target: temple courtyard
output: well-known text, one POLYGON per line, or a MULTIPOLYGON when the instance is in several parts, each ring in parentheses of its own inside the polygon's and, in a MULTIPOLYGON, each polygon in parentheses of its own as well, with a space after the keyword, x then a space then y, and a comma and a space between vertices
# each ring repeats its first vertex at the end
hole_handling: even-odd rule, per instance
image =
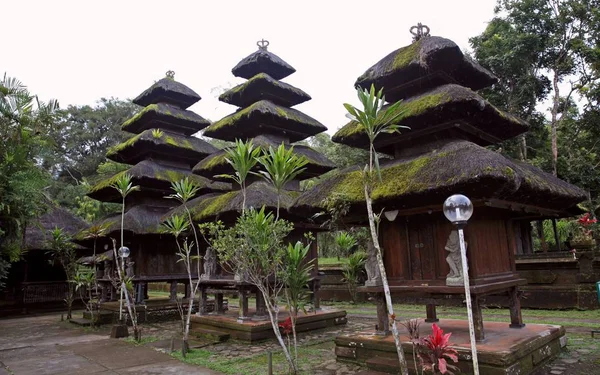
MULTIPOLYGON (((61 313, 52 313, 8 318, 0 321, 0 374, 258 374, 267 374, 267 352, 273 352, 274 374, 286 373, 286 365, 275 340, 268 340, 250 344, 230 339, 224 342, 209 338, 197 338, 191 342, 192 350, 184 361, 181 357, 177 340, 172 343, 171 337, 180 337, 180 322, 176 320, 162 323, 150 323, 142 325, 143 335, 142 343, 137 345, 130 339, 109 339, 110 324, 96 328, 83 327, 61 320, 61 313), (174 350, 170 355, 172 344, 174 350)), ((592 338, 590 332, 600 327, 600 314, 596 311, 523 310, 524 320, 529 324, 564 326, 567 333, 567 344, 556 359, 544 365, 535 375, 550 374, 594 374, 600 372, 600 337, 592 338)), ((324 309, 345 309, 348 313, 348 324, 299 334, 299 357, 302 373, 327 375, 380 374, 369 368, 350 363, 336 361, 335 339, 347 335, 355 335, 362 331, 369 331, 376 323, 376 314, 371 303, 354 304, 329 302, 323 305, 324 309)), ((464 307, 439 307, 438 311, 441 326, 453 327, 451 319, 466 319, 464 307)), ((504 326, 509 314, 508 309, 488 308, 483 312, 491 334, 494 325, 504 326)), ((423 307, 414 305, 397 305, 398 315, 404 318, 424 317, 423 307)), ((457 344, 462 341, 460 328, 456 328, 450 341, 457 344)), ((237 300, 230 300, 230 310, 237 310, 237 300)), ((427 333, 430 329, 428 323, 422 323, 421 330, 427 333)))

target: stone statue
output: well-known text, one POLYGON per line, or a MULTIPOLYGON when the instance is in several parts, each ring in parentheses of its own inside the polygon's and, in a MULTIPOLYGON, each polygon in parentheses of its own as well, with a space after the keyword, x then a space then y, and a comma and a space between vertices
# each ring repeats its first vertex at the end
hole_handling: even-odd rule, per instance
POLYGON ((126 261, 126 276, 131 278, 134 277, 134 267, 133 267, 135 262, 132 261, 128 259, 126 261))
POLYGON ((367 255, 367 259, 365 263, 365 268, 367 275, 367 281, 365 282, 365 286, 378 286, 382 285, 382 281, 378 263, 377 260, 376 250, 374 245, 370 239, 368 242, 367 255))
MULTIPOLYGON (((461 254, 458 231, 453 229, 450 234, 446 243, 445 248, 450 254, 445 258, 450 268, 450 271, 447 276, 446 281, 446 285, 451 286, 463 286, 464 284, 462 263, 461 254)), ((468 244, 465 241, 465 250, 468 244)))
POLYGON ((204 272, 201 276, 201 280, 206 280, 210 279, 216 275, 217 264, 216 256, 214 250, 210 247, 208 247, 205 254, 204 259, 204 265, 203 263, 204 272))

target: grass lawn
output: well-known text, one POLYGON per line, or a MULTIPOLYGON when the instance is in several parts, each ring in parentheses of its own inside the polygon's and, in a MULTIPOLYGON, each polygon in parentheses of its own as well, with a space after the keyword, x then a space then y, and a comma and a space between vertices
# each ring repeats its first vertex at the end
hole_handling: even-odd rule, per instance
MULTIPOLYGON (((267 353, 262 353, 248 357, 229 359, 222 358, 207 350, 200 349, 190 350, 185 359, 183 359, 180 352, 173 352, 171 355, 184 362, 209 368, 226 374, 237 375, 251 375, 266 374, 268 366, 268 357, 267 353)), ((298 362, 300 370, 298 374, 313 374, 316 366, 331 358, 331 354, 335 346, 333 340, 303 346, 298 348, 298 362)), ((273 371, 276 374, 282 374, 287 373, 287 362, 281 350, 272 351, 273 371)))
POLYGON ((337 257, 323 258, 319 257, 321 258, 318 258, 318 262, 319 266, 341 266, 346 263, 346 259, 342 258, 338 259, 337 257))

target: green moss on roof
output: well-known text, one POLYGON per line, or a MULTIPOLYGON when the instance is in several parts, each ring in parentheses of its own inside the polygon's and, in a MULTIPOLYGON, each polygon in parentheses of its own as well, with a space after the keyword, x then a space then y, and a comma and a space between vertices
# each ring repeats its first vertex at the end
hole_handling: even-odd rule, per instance
POLYGON ((405 47, 399 49, 395 55, 392 70, 400 69, 406 66, 416 59, 419 51, 420 45, 420 40, 405 47))
POLYGON ((129 126, 133 123, 137 121, 145 114, 152 111, 156 111, 157 112, 159 108, 157 104, 150 104, 144 108, 139 112, 131 118, 123 123, 122 126, 123 130, 129 126))
POLYGON ((131 146, 132 146, 142 137, 143 133, 139 133, 141 134, 136 135, 121 143, 111 147, 107 150, 107 155, 112 155, 117 153, 131 146))
MULTIPOLYGON (((447 153, 437 153, 439 154, 419 157, 409 162, 388 167, 381 170, 381 181, 376 180, 373 188, 372 197, 374 200, 387 198, 401 195, 409 191, 413 192, 422 190, 427 188, 427 184, 418 179, 414 178, 417 173, 427 170, 428 166, 432 161, 433 158, 443 158, 447 153)), ((364 200, 364 193, 363 174, 362 170, 357 170, 348 173, 343 176, 341 181, 337 183, 333 194, 339 194, 346 197, 350 202, 358 202, 364 200)), ((436 173, 432 170, 431 173, 436 173)))
MULTIPOLYGON (((221 95, 220 98, 222 97, 226 97, 239 92, 246 89, 249 86, 256 81, 261 80, 268 80, 269 76, 265 73, 258 73, 244 83, 234 87, 221 95)), ((279 83, 278 81, 274 80, 273 80, 275 84, 279 83)), ((283 86, 280 83, 279 86, 283 86)))
POLYGON ((230 201, 236 197, 239 191, 233 191, 218 196, 213 198, 209 198, 210 201, 202 208, 198 211, 194 213, 194 219, 199 220, 207 217, 216 215, 223 210, 230 201))
POLYGON ((214 131, 232 125, 238 122, 242 119, 249 116, 253 111, 257 110, 263 112, 270 112, 276 114, 283 118, 300 122, 306 122, 306 119, 300 118, 292 109, 279 106, 266 100, 261 100, 251 105, 216 122, 211 125, 207 130, 214 131), (270 110, 274 109, 275 113, 270 110))
MULTIPOLYGON (((425 95, 414 100, 408 101, 403 101, 398 108, 399 111, 404 113, 398 118, 398 123, 402 125, 402 120, 410 117, 419 115, 427 110, 438 106, 451 100, 451 96, 447 93, 442 92, 430 95, 425 95)), ((363 132, 363 126, 357 122, 353 121, 340 129, 334 136, 335 137, 345 138, 355 134, 363 132)))
POLYGON ((194 150, 193 144, 187 139, 183 137, 177 137, 166 135, 163 132, 160 137, 156 137, 153 132, 154 129, 148 129, 141 133, 132 137, 126 141, 114 146, 109 148, 107 152, 107 156, 114 155, 130 147, 131 147, 139 141, 142 140, 153 142, 156 144, 167 144, 176 147, 194 150))

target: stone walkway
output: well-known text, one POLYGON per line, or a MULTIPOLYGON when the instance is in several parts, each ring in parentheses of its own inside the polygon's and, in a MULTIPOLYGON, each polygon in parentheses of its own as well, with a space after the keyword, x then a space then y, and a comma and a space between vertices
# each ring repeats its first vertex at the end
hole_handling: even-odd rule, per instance
POLYGON ((45 315, 41 316, 0 320, 0 375, 8 374, 23 375, 67 375, 86 374, 109 375, 120 374, 139 375, 162 374, 182 375, 186 374, 215 375, 220 374, 210 370, 184 364, 168 355, 148 347, 131 345, 120 340, 109 339, 108 335, 74 328, 67 322, 60 322, 60 315, 45 315))

